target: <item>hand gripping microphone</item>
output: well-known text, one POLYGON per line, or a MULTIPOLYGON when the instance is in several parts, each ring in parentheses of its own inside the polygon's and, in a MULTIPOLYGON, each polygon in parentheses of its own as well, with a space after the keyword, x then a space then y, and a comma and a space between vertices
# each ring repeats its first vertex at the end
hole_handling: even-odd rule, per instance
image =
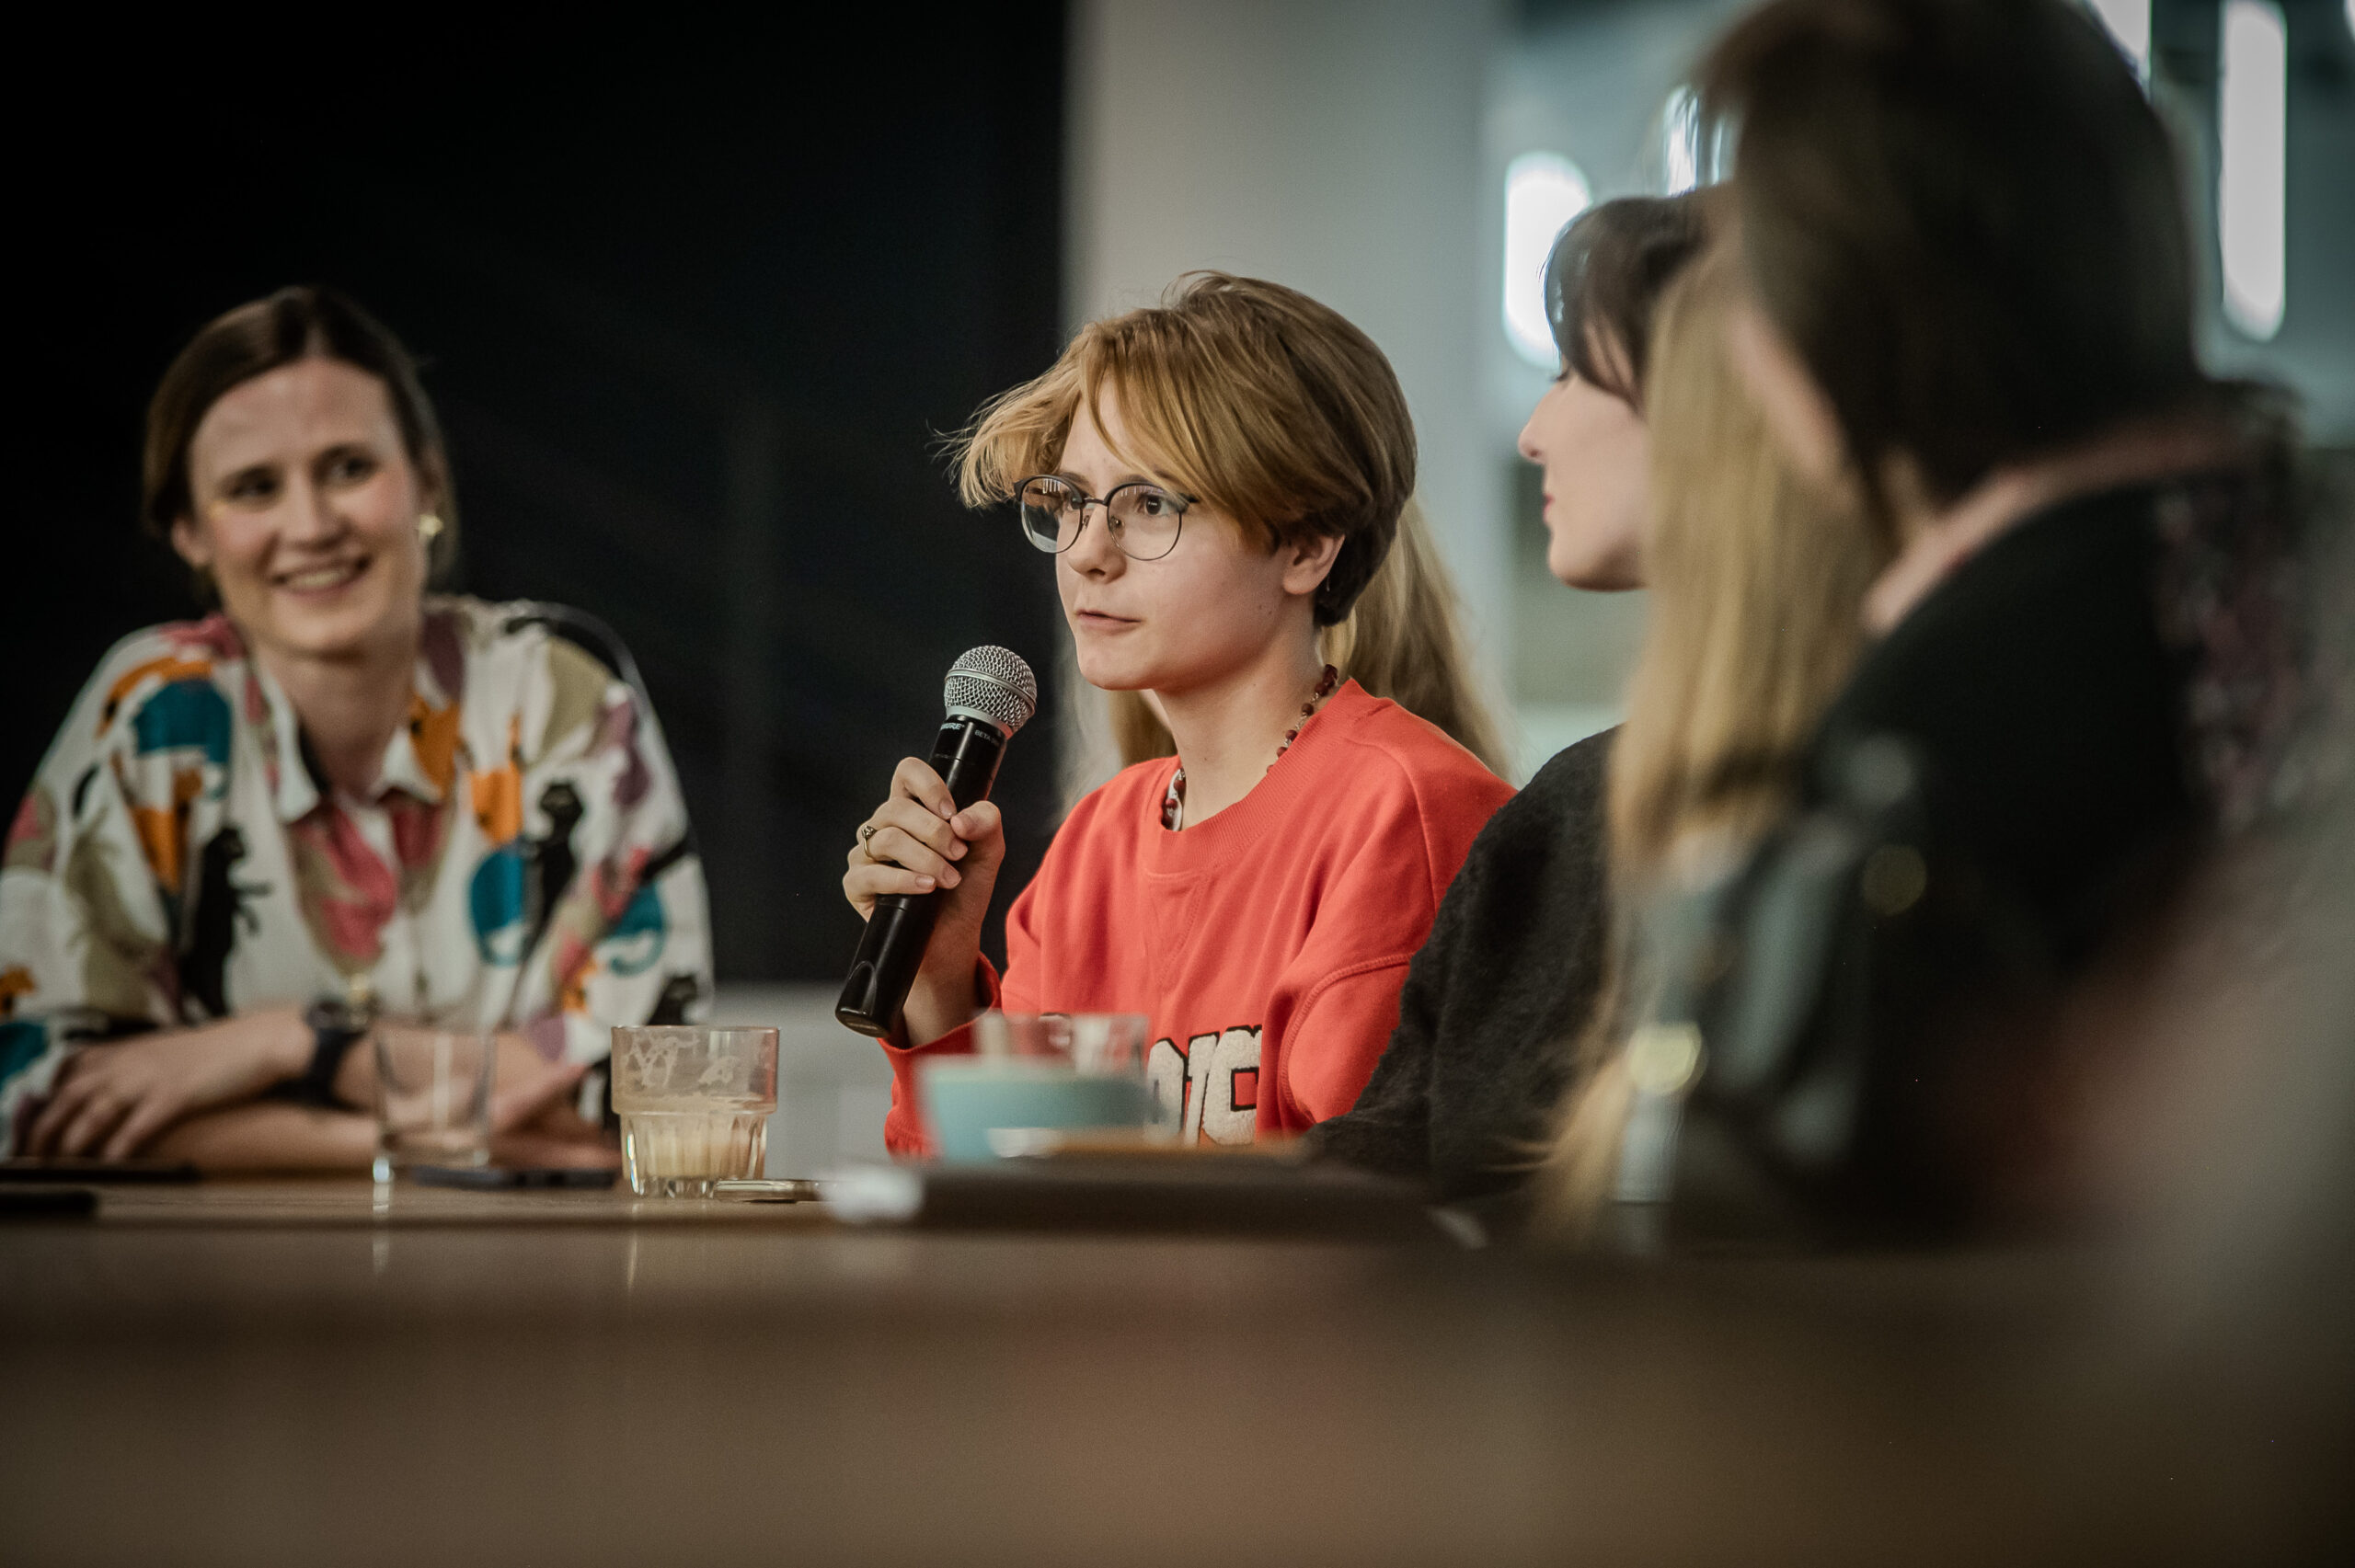
MULTIPOLYGON (((947 712, 928 761, 946 784, 959 810, 988 796, 1008 740, 1036 712, 1038 689, 1032 670, 1021 657, 1003 647, 982 645, 959 657, 948 674, 944 695, 947 712)), ((937 918, 937 893, 878 897, 837 1005, 836 1018, 851 1029, 874 1036, 886 1036, 896 1026, 937 918)))

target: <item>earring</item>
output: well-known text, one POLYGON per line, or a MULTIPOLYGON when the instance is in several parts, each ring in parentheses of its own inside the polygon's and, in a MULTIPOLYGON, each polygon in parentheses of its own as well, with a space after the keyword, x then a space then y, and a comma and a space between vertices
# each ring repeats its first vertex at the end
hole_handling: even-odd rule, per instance
POLYGON ((418 520, 418 532, 421 542, 429 545, 442 532, 445 524, 436 512, 425 511, 420 514, 418 520))

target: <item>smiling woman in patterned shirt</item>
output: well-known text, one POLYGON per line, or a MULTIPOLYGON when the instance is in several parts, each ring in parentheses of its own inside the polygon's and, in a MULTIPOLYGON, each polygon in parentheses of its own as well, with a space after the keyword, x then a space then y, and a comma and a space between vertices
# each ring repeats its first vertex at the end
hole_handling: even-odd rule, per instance
POLYGON ((593 625, 568 611, 427 593, 455 540, 448 459, 410 359, 390 334, 338 294, 304 287, 238 308, 202 330, 167 371, 149 412, 144 512, 221 603, 208 618, 138 632, 113 649, 76 702, 13 823, 0 876, 0 1153, 178 1156, 214 1168, 362 1166, 373 1152, 371 1052, 349 1049, 333 1003, 363 992, 388 1016, 499 1031, 500 1153, 537 1162, 611 1159, 569 1093, 618 1024, 697 1015, 711 989, 706 894, 672 763, 645 697, 597 656, 593 625))

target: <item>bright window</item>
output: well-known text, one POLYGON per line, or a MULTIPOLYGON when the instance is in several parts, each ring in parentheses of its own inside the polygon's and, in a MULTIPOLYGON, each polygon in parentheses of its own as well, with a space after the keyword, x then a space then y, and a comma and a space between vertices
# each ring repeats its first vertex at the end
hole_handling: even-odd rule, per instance
POLYGON ((2148 85, 2152 0, 2088 0, 2091 8, 2099 17, 2118 45, 2134 67, 2138 76, 2148 85))
POLYGON ((2222 57, 2218 122, 2220 160, 2217 208, 2224 315, 2236 329, 2257 340, 2271 339, 2280 329, 2285 309, 2286 145, 2286 32, 2282 10, 2271 0, 2226 0, 2222 19, 2222 57))
POLYGON ((1557 153, 1526 152, 1511 160, 1506 173, 1503 258, 1502 323, 1509 339, 1524 361, 1551 372, 1559 359, 1545 311, 1544 269, 1559 232, 1591 203, 1590 186, 1576 164, 1557 153))
POLYGON ((1697 99, 1689 87, 1681 86, 1671 91, 1662 113, 1662 163, 1666 193, 1672 196, 1695 189, 1700 183, 1700 138, 1697 99))

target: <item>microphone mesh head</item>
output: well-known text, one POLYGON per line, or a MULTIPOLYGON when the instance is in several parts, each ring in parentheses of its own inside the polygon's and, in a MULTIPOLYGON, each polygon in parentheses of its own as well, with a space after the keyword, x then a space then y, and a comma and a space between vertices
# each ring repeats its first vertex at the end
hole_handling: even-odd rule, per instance
POLYGON ((1031 667, 1018 655, 1004 647, 986 645, 971 649, 955 661, 945 681, 944 702, 950 711, 975 714, 992 720, 1011 735, 1035 715, 1038 698, 1037 684, 1031 667))

